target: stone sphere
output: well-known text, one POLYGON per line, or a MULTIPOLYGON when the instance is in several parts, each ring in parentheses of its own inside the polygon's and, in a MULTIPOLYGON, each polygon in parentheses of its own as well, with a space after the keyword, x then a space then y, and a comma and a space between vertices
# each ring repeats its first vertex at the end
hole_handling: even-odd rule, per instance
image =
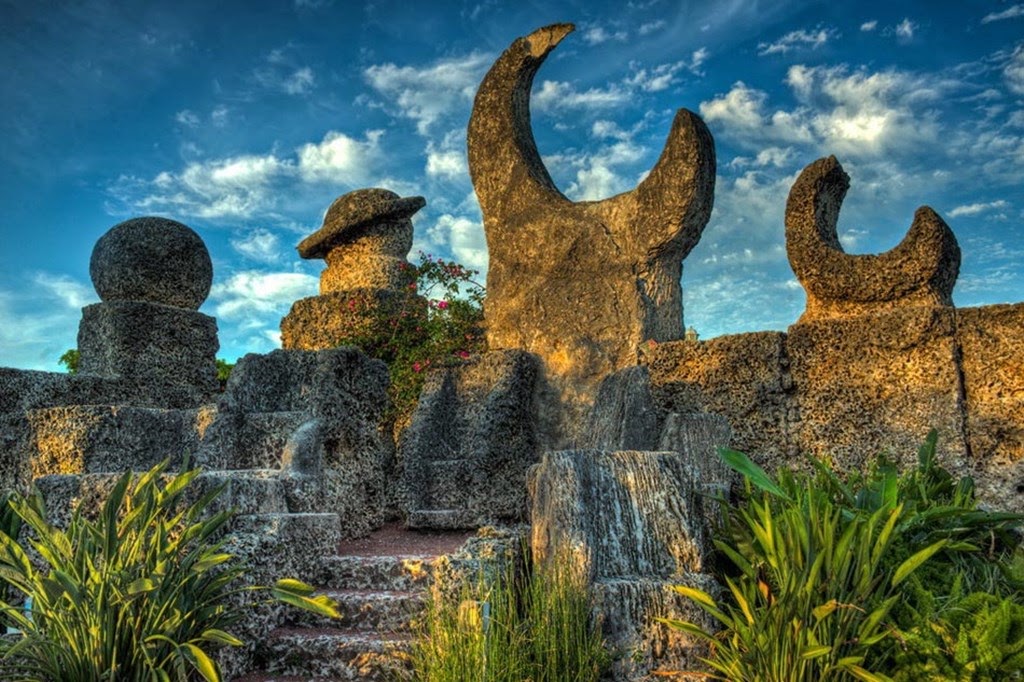
POLYGON ((212 282, 212 262, 204 242, 192 229, 176 221, 158 217, 142 217, 123 222, 113 227, 98 240, 91 255, 90 275, 95 288, 102 301, 145 301, 194 310, 199 308, 209 293, 212 282))

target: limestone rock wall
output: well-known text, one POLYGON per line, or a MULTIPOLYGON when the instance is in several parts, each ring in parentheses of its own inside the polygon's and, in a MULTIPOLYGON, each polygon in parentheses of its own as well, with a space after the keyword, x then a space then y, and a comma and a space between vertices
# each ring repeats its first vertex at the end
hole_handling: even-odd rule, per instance
POLYGON ((957 474, 973 476, 984 502, 1001 509, 1024 510, 1024 349, 1024 304, 957 309, 950 307, 908 307, 842 319, 826 319, 795 324, 785 333, 771 332, 726 336, 706 341, 661 343, 653 352, 649 367, 655 397, 661 410, 706 412, 724 415, 734 430, 732 445, 768 467, 800 465, 801 453, 832 457, 842 467, 861 467, 883 452, 909 465, 929 429, 938 428, 940 461, 957 474))
POLYGON ((404 498, 398 502, 412 524, 425 527, 451 525, 474 527, 488 522, 524 520, 526 513, 526 471, 539 458, 541 443, 538 427, 537 393, 540 364, 536 356, 522 351, 494 351, 483 355, 468 364, 438 371, 429 376, 418 405, 399 447, 398 467, 404 498))

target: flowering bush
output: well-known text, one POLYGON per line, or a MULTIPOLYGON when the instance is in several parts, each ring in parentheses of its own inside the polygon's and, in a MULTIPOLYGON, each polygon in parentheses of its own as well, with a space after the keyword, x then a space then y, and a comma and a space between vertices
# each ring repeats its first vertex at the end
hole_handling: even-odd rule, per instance
POLYGON ((384 300, 365 294, 354 295, 345 302, 352 321, 346 334, 337 339, 339 345, 356 346, 372 357, 383 360, 388 366, 391 380, 390 391, 393 415, 399 423, 410 414, 418 399, 427 370, 460 362, 486 349, 482 325, 484 288, 474 279, 479 273, 452 261, 448 261, 420 252, 419 265, 405 264, 406 295, 384 300))

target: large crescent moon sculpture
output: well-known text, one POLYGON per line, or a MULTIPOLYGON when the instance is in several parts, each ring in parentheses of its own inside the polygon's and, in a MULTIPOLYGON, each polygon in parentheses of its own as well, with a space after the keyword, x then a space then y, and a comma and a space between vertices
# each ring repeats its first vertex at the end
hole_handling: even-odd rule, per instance
POLYGON ((613 371, 637 362, 638 347, 647 340, 665 341, 682 338, 682 261, 698 241, 712 210, 716 157, 711 134, 698 116, 682 108, 677 112, 663 152, 648 176, 633 190, 596 202, 572 202, 556 188, 538 153, 531 128, 529 102, 533 78, 549 53, 575 28, 570 24, 555 24, 518 39, 497 59, 478 89, 468 130, 468 165, 483 214, 490 259, 485 310, 489 344, 493 348, 522 348, 542 356, 550 373, 564 380, 562 389, 579 389, 580 397, 591 396, 599 380, 613 371))
POLYGON ((807 293, 806 309, 799 321, 847 317, 910 305, 952 306, 951 294, 958 275, 961 255, 955 235, 935 211, 925 205, 917 209, 911 228, 900 244, 883 254, 851 255, 844 252, 837 236, 837 223, 840 206, 849 187, 849 178, 835 157, 830 156, 813 162, 803 170, 790 191, 786 209, 786 240, 788 257, 792 268, 807 293))

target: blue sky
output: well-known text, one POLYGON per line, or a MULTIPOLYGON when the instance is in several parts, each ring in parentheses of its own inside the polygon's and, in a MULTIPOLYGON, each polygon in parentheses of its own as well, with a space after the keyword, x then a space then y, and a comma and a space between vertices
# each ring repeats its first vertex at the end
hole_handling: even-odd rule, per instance
POLYGON ((803 311, 804 296, 785 259, 783 211, 789 188, 801 169, 816 158, 835 153, 853 179, 840 219, 841 239, 850 253, 888 250, 902 239, 919 204, 933 206, 954 229, 964 254, 954 302, 964 306, 1024 300, 1024 4, 1011 2, 678 2, 673 0, 512 2, 471 0, 449 2, 286 0, 275 2, 0 1, 0 365, 56 370, 58 355, 75 344, 80 307, 98 300, 87 275, 94 241, 115 223, 137 215, 166 215, 188 224, 206 240, 214 261, 214 287, 203 311, 218 318, 223 358, 275 348, 280 318, 295 299, 315 294, 322 262, 299 260, 294 245, 317 227, 333 198, 353 189, 375 186, 427 197, 427 206, 414 219, 417 249, 487 270, 486 246, 465 160, 465 129, 477 84, 498 54, 515 38, 549 23, 571 21, 578 26, 538 72, 531 103, 535 137, 554 181, 572 199, 596 199, 630 189, 656 161, 677 107, 700 112, 716 139, 718 172, 714 214, 684 268, 685 321, 704 337, 788 327, 803 311))

